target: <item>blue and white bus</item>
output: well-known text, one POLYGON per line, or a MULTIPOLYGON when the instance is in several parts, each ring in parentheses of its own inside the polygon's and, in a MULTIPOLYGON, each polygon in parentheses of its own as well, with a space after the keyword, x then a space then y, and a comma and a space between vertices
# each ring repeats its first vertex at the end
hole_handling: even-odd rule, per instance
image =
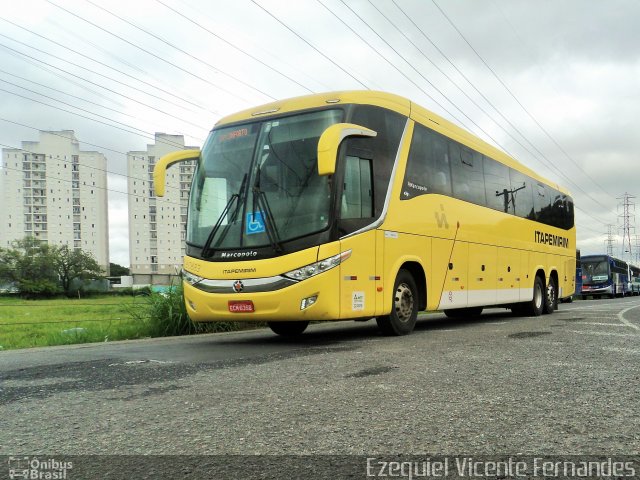
POLYGON ((591 255, 581 257, 582 277, 582 298, 584 299, 588 296, 598 297, 599 296, 607 296, 611 298, 618 296, 622 297, 631 294, 631 288, 630 270, 627 263, 621 260, 608 255, 591 255))
POLYGON ((632 295, 640 295, 640 268, 633 265, 629 265, 630 277, 631 289, 632 295))

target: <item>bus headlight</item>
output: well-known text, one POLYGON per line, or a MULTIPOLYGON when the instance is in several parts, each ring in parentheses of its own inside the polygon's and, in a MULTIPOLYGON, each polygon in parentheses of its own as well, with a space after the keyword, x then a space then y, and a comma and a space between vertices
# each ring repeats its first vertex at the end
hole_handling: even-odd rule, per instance
POLYGON ((203 280, 204 280, 204 278, 191 273, 183 269, 182 270, 182 278, 192 286, 197 284, 203 280))
POLYGON ((301 281, 334 268, 346 260, 351 256, 351 250, 349 250, 341 253, 318 262, 313 263, 303 267, 284 273, 283 276, 295 280, 301 281))

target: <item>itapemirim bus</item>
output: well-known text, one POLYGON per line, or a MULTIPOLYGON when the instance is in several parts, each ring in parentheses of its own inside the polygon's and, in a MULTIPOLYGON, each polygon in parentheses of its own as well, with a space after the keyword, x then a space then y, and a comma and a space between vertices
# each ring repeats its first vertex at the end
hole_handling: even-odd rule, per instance
POLYGON ((183 275, 186 308, 193 321, 266 321, 278 335, 302 334, 310 321, 375 318, 384 334, 399 335, 411 333, 420 310, 443 310, 449 317, 479 315, 485 306, 502 306, 527 316, 553 312, 560 299, 574 293, 576 265, 573 201, 565 190, 547 181, 502 152, 442 118, 402 97, 374 91, 348 91, 313 95, 279 101, 229 116, 216 123, 202 149, 174 152, 159 160, 153 172, 156 195, 164 195, 166 168, 175 162, 197 159, 189 202, 183 275))

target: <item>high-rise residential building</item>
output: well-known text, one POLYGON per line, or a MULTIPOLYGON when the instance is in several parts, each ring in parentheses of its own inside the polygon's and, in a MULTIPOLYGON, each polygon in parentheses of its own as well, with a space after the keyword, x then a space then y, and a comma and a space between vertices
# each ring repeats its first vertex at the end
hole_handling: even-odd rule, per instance
POLYGON ((184 147, 184 136, 155 133, 155 144, 149 144, 146 151, 132 151, 127 153, 130 270, 135 283, 163 283, 163 275, 176 275, 180 270, 185 252, 184 246, 189 193, 195 162, 181 162, 170 167, 167 171, 165 197, 155 197, 152 174, 155 163, 164 155, 173 151, 196 147, 184 147))
POLYGON ((0 246, 7 248, 12 241, 31 236, 54 245, 66 245, 90 253, 108 274, 109 259, 107 188, 106 157, 101 153, 92 151, 81 151, 73 130, 57 131, 40 131, 39 141, 23 141, 21 149, 2 148, 3 166, 1 188, 2 207, 0 211, 0 246))

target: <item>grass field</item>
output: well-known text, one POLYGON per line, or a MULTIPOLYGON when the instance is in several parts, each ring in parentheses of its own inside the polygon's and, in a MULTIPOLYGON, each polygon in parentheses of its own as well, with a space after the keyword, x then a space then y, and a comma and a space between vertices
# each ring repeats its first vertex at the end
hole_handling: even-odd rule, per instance
POLYGON ((0 297, 0 350, 32 347, 108 341, 148 337, 149 325, 141 314, 149 302, 146 297, 124 297, 102 296, 93 298, 73 299, 27 300, 11 297, 0 297))

